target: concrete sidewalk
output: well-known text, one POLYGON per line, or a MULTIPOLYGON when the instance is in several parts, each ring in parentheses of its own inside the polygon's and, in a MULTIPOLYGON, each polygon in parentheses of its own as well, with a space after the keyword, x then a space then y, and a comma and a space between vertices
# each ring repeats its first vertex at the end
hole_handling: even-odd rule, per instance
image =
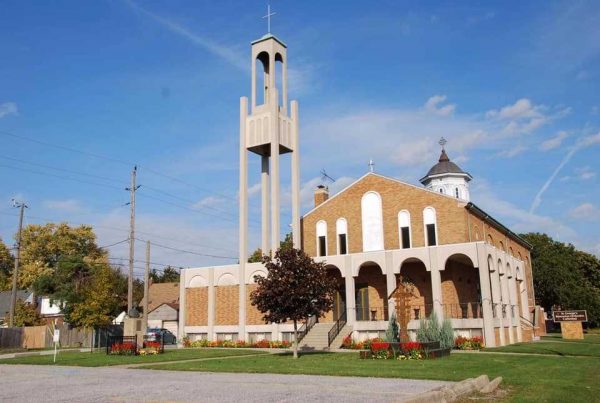
POLYGON ((190 401, 213 402, 304 402, 308 401, 331 402, 377 402, 400 401, 412 396, 451 383, 438 381, 350 377, 263 374, 186 372, 113 368, 107 367, 95 368, 12 365, 0 365, 0 387, 3 401, 20 402, 42 401, 47 402, 118 401, 190 401))

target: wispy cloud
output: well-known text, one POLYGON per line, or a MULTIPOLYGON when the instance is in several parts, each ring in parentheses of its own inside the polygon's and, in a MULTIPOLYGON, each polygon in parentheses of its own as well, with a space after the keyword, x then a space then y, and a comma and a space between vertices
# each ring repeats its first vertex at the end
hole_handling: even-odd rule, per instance
POLYGON ((596 207, 591 203, 583 203, 572 209, 569 213, 570 216, 577 219, 588 220, 600 220, 600 208, 596 207))
POLYGON ((547 151, 560 147, 564 139, 565 140, 569 135, 569 133, 565 131, 560 131, 553 137, 541 143, 539 148, 543 151, 547 151))
POLYGON ((526 146, 521 145, 517 145, 513 147, 502 151, 497 154, 498 156, 508 158, 512 158, 522 153, 528 149, 526 146))
POLYGON ((207 51, 221 58, 233 66, 243 71, 250 72, 249 66, 246 60, 242 58, 240 53, 209 38, 195 33, 190 30, 186 27, 154 13, 142 7, 132 0, 123 0, 127 5, 140 14, 149 18, 168 30, 177 35, 186 39, 194 44, 203 48, 207 51))
POLYGON ((500 122, 504 122, 503 132, 508 135, 528 134, 538 129, 554 120, 559 119, 567 115, 571 112, 571 108, 567 107, 560 107, 550 108, 544 105, 535 105, 532 101, 527 98, 521 98, 513 104, 505 106, 499 109, 494 109, 487 112, 485 116, 490 119, 500 122))
POLYGON ((66 199, 64 200, 47 200, 43 202, 43 207, 49 210, 59 211, 66 213, 79 213, 85 210, 83 206, 82 206, 80 201, 75 199, 66 199))
POLYGON ((11 115, 18 115, 18 109, 16 103, 12 102, 5 102, 0 104, 0 119, 11 115))
POLYGON ((434 95, 427 100, 424 106, 426 110, 437 114, 443 116, 448 116, 453 114, 456 108, 456 104, 451 104, 441 105, 446 101, 447 97, 446 95, 434 95))
POLYGON ((583 137, 578 140, 575 145, 571 147, 571 148, 548 179, 543 185, 534 198, 530 208, 530 213, 533 213, 538 208, 542 201, 542 196, 554 181, 557 176, 568 163, 576 153, 582 149, 592 146, 600 144, 600 132, 597 134, 583 137))

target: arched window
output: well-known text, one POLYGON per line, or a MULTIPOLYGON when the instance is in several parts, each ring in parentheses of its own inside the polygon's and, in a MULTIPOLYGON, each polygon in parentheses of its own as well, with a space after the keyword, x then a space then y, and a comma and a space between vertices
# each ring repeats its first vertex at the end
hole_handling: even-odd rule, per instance
POLYGON ((459 198, 459 190, 457 186, 455 189, 455 197, 458 198, 459 198))
POLYGON ((363 244, 363 252, 371 251, 384 250, 383 222, 382 213, 382 203, 380 195, 378 193, 370 191, 364 194, 361 201, 362 228, 363 244))
POLYGON ((317 238, 317 256, 327 256, 327 223, 322 220, 317 222, 316 226, 317 238))
POLYGON ((400 247, 404 249, 411 247, 411 232, 410 213, 406 210, 401 210, 398 215, 399 229, 400 243, 400 247))
POLYGON ((336 228, 338 247, 337 245, 338 250, 338 254, 343 255, 348 254, 348 243, 347 226, 347 222, 345 218, 339 218, 336 222, 336 228))
POLYGON ((426 246, 434 246, 438 244, 437 239, 436 216, 436 210, 432 207, 428 207, 423 210, 423 218, 425 230, 425 240, 426 246))

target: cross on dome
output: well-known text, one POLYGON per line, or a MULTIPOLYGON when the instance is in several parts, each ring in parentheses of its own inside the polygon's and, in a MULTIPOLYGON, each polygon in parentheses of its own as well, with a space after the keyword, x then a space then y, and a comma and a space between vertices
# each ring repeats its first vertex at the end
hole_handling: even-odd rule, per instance
POLYGON ((447 140, 443 137, 442 136, 438 143, 439 144, 443 147, 441 148, 445 148, 446 143, 447 145, 447 140))
POLYGON ((277 14, 275 12, 271 12, 270 5, 271 4, 268 4, 267 9, 267 14, 261 18, 265 19, 266 18, 267 20, 268 28, 268 32, 270 35, 271 31, 271 17, 277 14))

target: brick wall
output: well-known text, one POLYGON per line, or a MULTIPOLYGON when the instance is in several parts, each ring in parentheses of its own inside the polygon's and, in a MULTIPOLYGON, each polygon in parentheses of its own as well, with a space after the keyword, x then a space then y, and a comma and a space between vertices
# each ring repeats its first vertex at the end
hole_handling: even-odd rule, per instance
POLYGON ((253 307, 250 301, 250 293, 258 287, 256 284, 247 284, 246 287, 246 324, 253 325, 266 324, 262 319, 263 314, 254 306, 253 307))
POLYGON ((419 262, 409 262, 403 264, 401 268, 400 273, 396 275, 396 283, 398 283, 399 275, 403 276, 405 281, 408 281, 413 284, 413 297, 406 303, 411 306, 411 318, 415 320, 415 314, 414 309, 419 308, 419 317, 428 316, 431 314, 433 307, 433 303, 431 281, 431 277, 430 272, 427 271, 423 263, 419 262))
POLYGON ((185 313, 185 326, 206 326, 208 323, 208 287, 201 287, 199 288, 187 288, 185 291, 186 308, 185 313))
POLYGON ((360 269, 358 277, 356 277, 355 282, 356 292, 363 285, 368 286, 368 314, 370 319, 371 310, 376 310, 376 320, 386 320, 389 318, 383 313, 387 312, 387 288, 386 279, 378 265, 372 266, 365 265, 360 269))
POLYGON ((478 291, 479 279, 479 271, 473 267, 456 261, 450 260, 446 265, 445 270, 441 271, 442 300, 444 305, 456 305, 460 303, 474 302, 478 302, 480 299, 478 291))
POLYGON ((310 256, 316 256, 316 223, 320 220, 327 221, 328 254, 336 254, 337 248, 336 222, 338 218, 346 218, 348 225, 348 240, 350 253, 362 252, 361 198, 367 191, 375 191, 379 193, 382 199, 382 206, 384 237, 384 249, 399 249, 398 213, 402 210, 408 210, 411 217, 412 247, 419 247, 424 246, 423 209, 428 206, 433 206, 436 210, 438 233, 438 240, 440 244, 447 244, 467 242, 468 238, 467 232, 465 203, 455 199, 373 174, 366 176, 345 191, 332 198, 315 210, 306 215, 303 219, 302 227, 303 239, 303 248, 310 256))
POLYGON ((239 285, 233 285, 229 286, 215 286, 215 325, 237 325, 239 321, 239 285))

